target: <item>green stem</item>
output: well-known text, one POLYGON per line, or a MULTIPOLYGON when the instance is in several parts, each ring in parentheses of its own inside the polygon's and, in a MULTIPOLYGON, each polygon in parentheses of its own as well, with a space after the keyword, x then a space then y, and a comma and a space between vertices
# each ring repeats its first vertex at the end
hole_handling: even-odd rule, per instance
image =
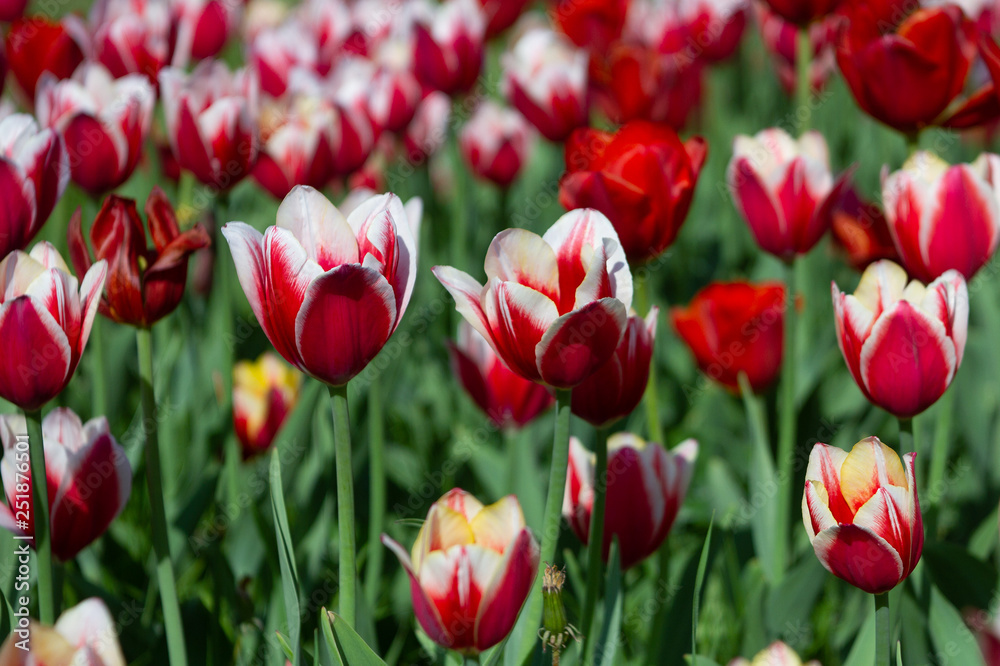
POLYGON ((380 542, 386 509, 386 482, 384 458, 384 415, 380 387, 377 379, 370 383, 368 391, 369 446, 370 455, 369 532, 365 587, 367 603, 373 610, 377 603, 380 586, 384 550, 380 542))
POLYGON ((340 614, 349 627, 354 627, 356 615, 356 564, 355 519, 351 440, 347 398, 347 385, 329 387, 333 409, 338 511, 340 600, 339 605, 340 614))
POLYGON ((139 361, 140 395, 143 418, 143 428, 146 436, 145 459, 147 484, 150 498, 153 546, 156 560, 156 568, 167 639, 170 664, 178 666, 186 666, 187 661, 184 635, 169 544, 168 527, 163 492, 154 394, 152 338, 150 329, 137 329, 137 342, 139 361))
POLYGON ((104 349, 102 329, 107 324, 102 321, 102 317, 98 316, 94 318, 90 336, 90 373, 92 381, 92 412, 94 417, 107 416, 107 393, 104 354, 104 349))
POLYGON ((936 424, 930 459, 929 481, 924 491, 920 496, 928 498, 930 508, 925 522, 927 526, 927 533, 932 535, 936 533, 938 509, 944 493, 947 462, 950 446, 950 432, 953 413, 954 393, 954 388, 945 392, 941 400, 940 413, 936 424))
MULTIPOLYGON (((647 415, 647 422, 650 440, 662 444, 664 435, 659 415, 659 404, 655 352, 650 364, 649 375, 644 399, 647 415)), ((650 278, 648 273, 636 281, 636 287, 637 303, 640 309, 640 313, 649 313, 651 300, 649 284, 650 278)))
MULTIPOLYGON (((569 448, 571 389, 556 389, 555 425, 551 466, 543 522, 542 539, 540 559, 541 564, 554 562, 562 517, 561 512, 567 473, 569 448)), ((541 587, 535 584, 523 612, 527 613, 520 662, 529 654, 538 640, 537 629, 540 625, 542 610, 542 600, 541 587)))
POLYGON ((222 353, 218 361, 218 369, 222 391, 220 404, 225 405, 232 400, 233 369, 236 339, 235 332, 235 315, 233 307, 232 286, 235 281, 235 265, 225 250, 228 245, 221 231, 229 211, 229 192, 218 193, 215 203, 215 235, 216 269, 215 274, 216 282, 213 286, 214 300, 220 311, 220 328, 217 332, 223 339, 222 353))
POLYGON ((51 549, 50 521, 47 480, 40 410, 24 410, 24 415, 26 420, 32 485, 32 507, 34 534, 33 542, 38 566, 37 579, 39 595, 39 614, 42 624, 50 626, 54 625, 56 612, 53 590, 53 573, 51 549))
POLYGON ((592 624, 602 579, 603 567, 602 555, 604 536, 604 524, 607 484, 607 442, 608 434, 606 428, 598 428, 596 442, 596 461, 594 471, 594 497, 588 537, 586 593, 580 629, 584 636, 581 654, 586 656, 592 633, 592 624))
POLYGON ((796 428, 795 377, 797 368, 796 343, 797 314, 795 309, 796 291, 796 261, 793 259, 786 264, 786 295, 784 318, 783 363, 780 389, 781 393, 779 420, 778 461, 778 472, 779 490, 776 519, 777 523, 775 555, 775 572, 779 577, 774 583, 778 583, 789 562, 789 518, 793 483, 796 428))
POLYGON ((905 136, 908 157, 912 157, 920 148, 920 132, 918 130, 906 135, 905 136))
POLYGON ((901 455, 916 451, 916 446, 913 427, 913 418, 899 418, 899 451, 901 455))
POLYGON ((875 616, 876 630, 875 666, 890 666, 891 652, 891 641, 889 597, 888 593, 874 594, 876 612, 875 616))
POLYGON ((813 47, 807 25, 799 29, 797 37, 796 60, 796 82, 795 97, 796 107, 795 112, 800 124, 800 133, 807 131, 810 127, 812 112, 812 91, 811 70, 813 47))

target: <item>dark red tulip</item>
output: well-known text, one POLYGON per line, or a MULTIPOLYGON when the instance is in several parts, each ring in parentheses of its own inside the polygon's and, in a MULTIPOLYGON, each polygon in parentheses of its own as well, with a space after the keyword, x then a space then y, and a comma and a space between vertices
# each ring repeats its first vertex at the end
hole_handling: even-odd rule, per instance
POLYGON ((560 184, 560 201, 566 209, 593 208, 605 214, 612 222, 630 262, 643 262, 658 256, 673 242, 686 217, 707 151, 707 144, 698 136, 683 143, 671 127, 634 120, 612 135, 592 128, 577 130, 566 144, 566 173, 560 184))
POLYGON ((800 26, 804 26, 816 20, 824 17, 836 11, 843 0, 763 0, 769 8, 785 20, 800 26))
MULTIPOLYGON (((170 201, 158 187, 154 187, 146 202, 145 211, 153 248, 148 248, 145 229, 136 209, 136 201, 112 195, 106 199, 90 230, 90 241, 97 259, 108 261, 108 276, 100 303, 100 313, 116 322, 143 328, 151 326, 174 310, 182 298, 187 278, 188 260, 192 252, 209 245, 210 239, 206 231, 199 225, 181 234, 170 201)), ((77 272, 82 274, 89 269, 92 260, 82 229, 81 213, 78 209, 71 219, 68 234, 71 259, 77 272)))
POLYGON ((515 22, 528 4, 528 0, 479 0, 487 20, 485 36, 489 39, 500 34, 515 22))
POLYGON ((856 270, 863 271, 869 265, 881 259, 891 259, 898 262, 898 257, 884 212, 877 203, 865 201, 857 193, 853 187, 847 187, 833 206, 831 232, 834 244, 843 252, 851 266, 856 270))
POLYGON ((69 15, 56 23, 44 17, 30 17, 17 20, 11 26, 6 39, 6 54, 9 67, 28 100, 33 103, 38 81, 43 72, 50 72, 59 80, 69 78, 84 59, 85 28, 77 17, 69 15))
POLYGON ((483 61, 483 43, 485 31, 485 19, 480 6, 475 0, 448 0, 443 4, 434 8, 431 16, 417 18, 413 25, 414 35, 414 63, 416 76, 424 86, 452 95, 468 92, 474 85, 479 76, 483 61))
POLYGON ((0 4, 0 21, 5 22, 10 22, 20 18, 23 14, 28 4, 28 0, 3 0, 0 4))
POLYGON ((584 47, 596 54, 605 53, 611 45, 621 37, 629 6, 629 0, 558 0, 551 11, 553 22, 578 46, 584 47))

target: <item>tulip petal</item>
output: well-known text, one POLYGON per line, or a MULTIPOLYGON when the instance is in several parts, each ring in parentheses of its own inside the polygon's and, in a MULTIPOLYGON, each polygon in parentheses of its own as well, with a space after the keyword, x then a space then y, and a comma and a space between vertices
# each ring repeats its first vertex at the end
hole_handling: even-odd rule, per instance
POLYGON ((307 291, 322 274, 322 270, 316 262, 311 261, 299 241, 289 230, 278 227, 269 227, 263 237, 264 296, 263 310, 267 323, 260 321, 275 348, 291 363, 301 367, 302 357, 297 342, 296 322, 304 306, 307 291))
POLYGON ((881 593, 890 590, 899 583, 904 573, 903 564, 898 554, 884 539, 867 529, 853 525, 840 525, 818 533, 813 541, 813 547, 819 560, 828 571, 866 592, 873 593, 881 593))
POLYGON ((590 516, 593 504, 594 458, 583 446, 579 439, 571 436, 570 441, 567 480, 565 487, 562 512, 565 519, 570 525, 577 537, 585 544, 589 542, 590 516))
POLYGON ((514 371, 526 379, 536 381, 540 380, 537 352, 540 343, 550 330, 558 315, 555 304, 548 297, 528 287, 512 282, 501 282, 496 278, 492 278, 486 298, 485 311, 495 342, 498 356, 514 371))
POLYGON ((345 263, 360 263, 361 258, 358 251, 358 242, 354 232, 341 212, 321 193, 312 187, 300 185, 293 188, 283 200, 277 212, 277 226, 289 230, 301 244, 309 258, 319 264, 324 272, 345 263))
POLYGON ((436 607, 422 587, 411 562, 410 557, 402 546, 387 535, 383 534, 381 538, 383 544, 395 554, 409 577, 410 581, 411 598, 415 615, 422 628, 431 640, 440 645, 450 645, 450 638, 448 632, 436 607))
POLYGON ((436 266, 431 270, 435 276, 454 298, 457 312, 488 342, 493 349, 497 352, 497 344, 491 331, 490 325, 482 303, 485 288, 473 278, 464 272, 449 266, 436 266))
POLYGON ((520 506, 515 496, 509 495, 496 502, 485 507, 474 516, 469 524, 475 536, 475 543, 502 553, 515 536, 525 527, 525 520, 520 506))
POLYGON ((737 208, 749 227, 758 245, 767 252, 781 257, 793 251, 788 232, 788 223, 785 219, 781 206, 749 158, 739 157, 732 161, 727 171, 727 180, 737 208))
POLYGON ((560 304, 559 283, 559 269, 553 248, 535 233, 522 229, 508 229, 498 233, 489 246, 485 262, 485 270, 488 279, 496 278, 502 282, 512 282, 520 284, 543 294, 556 304, 560 304))
POLYGON ((912 569, 909 557, 911 550, 911 539, 910 528, 904 506, 907 502, 908 491, 897 487, 888 486, 879 488, 871 498, 856 514, 854 524, 881 536, 895 551, 900 557, 905 577, 912 569))
POLYGON ((528 529, 522 529, 506 546, 503 557, 499 564, 493 577, 484 590, 476 623, 476 637, 475 642, 477 650, 484 650, 497 644, 511 631, 522 606, 530 591, 538 569, 540 553, 538 545, 528 529))
POLYGON ((594 372, 613 355, 624 333, 627 322, 627 310, 618 298, 604 298, 562 316, 553 322, 538 344, 535 354, 537 367, 544 382, 558 388, 569 388, 580 383, 594 372))
POLYGON ((256 318, 270 339, 270 325, 265 314, 265 304, 267 300, 265 288, 265 268, 263 252, 263 235, 251 226, 241 222, 230 222, 222 227, 222 233, 230 247, 240 283, 256 318))
POLYGON ((460 650, 476 647, 476 621, 484 594, 500 567, 503 557, 495 551, 475 545, 465 546, 455 546, 445 551, 433 551, 425 559, 418 574, 421 585, 439 613, 450 634, 450 643, 446 643, 450 648, 460 650))
POLYGON ((475 535, 468 521, 461 512, 436 502, 432 506, 419 532, 412 549, 412 558, 414 569, 419 570, 425 558, 432 550, 445 550, 455 545, 470 545, 476 542, 475 535))
POLYGON ((946 334, 955 344, 956 366, 960 365, 963 358, 968 329, 969 296, 966 282, 958 271, 947 271, 928 286, 923 299, 920 304, 920 308, 942 322, 945 328, 946 334))
POLYGON ((106 260, 100 260, 91 266, 87 271, 82 282, 79 295, 81 315, 79 334, 75 357, 78 362, 88 341, 98 309, 102 291, 105 283, 108 271, 106 260))
POLYGON ((66 334, 48 311, 39 307, 26 295, 0 305, 0 337, 4 342, 4 358, 0 365, 0 396, 20 407, 29 410, 37 409, 60 392, 65 385, 72 364, 72 351, 66 334))
MULTIPOLYGON (((102 666, 125 666, 126 662, 118 641, 120 630, 103 601, 95 597, 87 599, 61 614, 54 629, 73 646, 86 646, 90 648, 95 664, 102 666)), ((92 662, 84 660, 87 664, 92 662)))
POLYGON ((607 559, 613 537, 618 536, 622 569, 627 569, 648 556, 654 547, 652 540, 658 531, 666 510, 664 494, 656 480, 656 472, 646 467, 638 449, 629 443, 623 443, 615 450, 609 452, 605 528, 602 549, 602 558, 607 559))
POLYGON ((1000 215, 995 194, 987 182, 975 174, 971 166, 962 164, 951 167, 937 184, 931 204, 925 212, 920 231, 920 246, 927 277, 937 276, 949 269, 959 270, 968 280, 989 260, 996 246, 997 232, 997 221, 1000 215))
POLYGON ((875 437, 868 437, 856 444, 844 459, 840 471, 840 485, 845 500, 853 512, 859 511, 874 495, 878 489, 890 484, 905 489, 907 481, 904 469, 898 455, 875 437))
MULTIPOLYGON (((816 490, 818 498, 822 498, 825 508, 830 512, 833 523, 848 523, 853 522, 854 510, 845 498, 842 490, 841 471, 849 453, 838 447, 817 443, 810 453, 808 464, 805 477, 807 484, 811 482, 818 484, 816 490)), ((815 527, 813 535, 826 527, 815 527)))

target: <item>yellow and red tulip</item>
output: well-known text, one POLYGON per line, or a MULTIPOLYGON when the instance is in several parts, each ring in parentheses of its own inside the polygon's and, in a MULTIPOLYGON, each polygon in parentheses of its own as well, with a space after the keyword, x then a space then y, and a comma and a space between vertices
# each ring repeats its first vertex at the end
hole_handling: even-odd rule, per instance
POLYGON ((255 362, 243 361, 235 364, 233 371, 233 415, 234 429, 241 444, 244 460, 269 448, 281 426, 297 401, 301 384, 301 375, 282 361, 273 352, 265 352, 255 362))
POLYGON ((804 663, 796 652, 782 641, 777 641, 755 655, 752 661, 745 658, 736 658, 729 662, 728 666, 821 666, 820 662, 815 660, 804 663))
POLYGON ((96 597, 84 600, 61 614, 54 627, 49 627, 30 621, 28 629, 14 629, 0 648, 0 663, 4 666, 123 666, 127 663, 120 647, 118 637, 122 627, 114 619, 103 601, 96 597), (26 651, 17 645, 26 639, 28 647, 26 651))

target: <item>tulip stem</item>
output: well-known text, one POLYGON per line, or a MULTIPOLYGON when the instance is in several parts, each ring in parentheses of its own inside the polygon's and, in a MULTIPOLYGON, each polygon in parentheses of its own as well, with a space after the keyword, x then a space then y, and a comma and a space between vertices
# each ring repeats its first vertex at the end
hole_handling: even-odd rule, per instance
POLYGON ((356 562, 355 519, 351 440, 347 396, 347 384, 340 386, 330 386, 329 390, 333 405, 333 411, 337 489, 339 545, 339 570, 340 598, 339 605, 340 615, 350 627, 354 627, 356 614, 356 562))
POLYGON ((796 365, 796 332, 797 316, 795 308, 796 290, 796 261, 793 259, 786 264, 786 294, 784 308, 784 332, 779 421, 778 460, 778 472, 779 492, 776 517, 775 572, 778 577, 775 582, 779 582, 789 563, 789 519, 793 482, 796 427, 795 385, 796 365))
MULTIPOLYGON (((561 512, 567 475, 569 448, 571 389, 556 389, 555 424, 549 483, 544 511, 540 563, 554 563, 559 536, 562 517, 561 512)), ((540 585, 534 585, 526 605, 522 612, 526 612, 524 637, 519 662, 523 662, 538 641, 537 630, 541 622, 543 600, 540 585)))
POLYGON ((47 477, 41 423, 41 415, 39 410, 25 410, 24 415, 26 420, 32 485, 32 507, 34 534, 33 542, 38 566, 37 579, 39 595, 39 618, 44 625, 53 626, 56 612, 53 590, 53 575, 47 477))
POLYGON ((813 48, 808 26, 804 26, 798 30, 796 53, 796 87, 795 91, 796 103, 795 116, 800 124, 800 134, 809 130, 812 112, 811 79, 812 52, 813 48))
POLYGON ((876 612, 875 617, 876 629, 875 666, 890 666, 891 650, 889 593, 874 594, 876 612))
POLYGON ((608 434, 606 428, 598 428, 595 449, 596 459, 594 471, 594 496, 588 537, 586 593, 581 620, 580 630, 584 634, 581 655, 586 655, 592 633, 591 628, 602 578, 602 567, 607 481, 607 460, 608 456, 607 445, 608 434))
POLYGON ((105 377, 104 348, 103 342, 104 336, 101 330, 104 326, 100 316, 94 318, 89 340, 90 356, 90 369, 92 381, 92 408, 94 417, 107 416, 107 393, 105 377))
MULTIPOLYGON (((664 439, 659 414, 659 407, 656 366, 655 349, 654 343, 654 352, 651 359, 648 380, 644 398, 647 415, 647 420, 650 440, 662 444, 664 439)), ((651 301, 649 284, 650 278, 648 271, 636 281, 636 287, 637 303, 640 309, 640 313, 648 313, 651 307, 651 301)))
POLYGON ((170 663, 174 665, 183 666, 187 664, 185 641, 169 544, 168 526, 164 501, 154 393, 152 340, 151 329, 139 328, 136 335, 139 361, 140 395, 143 419, 143 428, 146 437, 145 454, 146 479, 150 499, 153 547, 156 560, 156 567, 170 663))
POLYGON ((369 446, 370 455, 369 530, 365 585, 366 599, 369 607, 374 609, 378 600, 384 551, 379 538, 383 531, 386 500, 386 481, 384 459, 384 415, 380 388, 377 378, 369 384, 368 393, 369 446))
POLYGON ((915 445, 915 441, 912 418, 899 418, 899 451, 902 456, 907 453, 916 451, 915 445))

